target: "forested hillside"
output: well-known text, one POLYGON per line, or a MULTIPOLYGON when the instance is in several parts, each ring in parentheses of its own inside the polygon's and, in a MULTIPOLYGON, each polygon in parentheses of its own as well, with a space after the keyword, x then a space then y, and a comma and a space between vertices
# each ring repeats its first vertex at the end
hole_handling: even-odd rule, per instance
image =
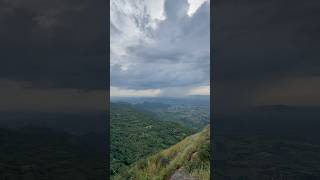
POLYGON ((214 163, 215 164, 214 173, 215 179, 224 180, 256 179, 265 180, 276 179, 293 180, 308 179, 312 180, 316 179, 320 179, 320 170, 319 166, 320 158, 320 135, 319 131, 320 127, 319 118, 320 120, 319 107, 275 105, 270 106, 265 106, 255 107, 239 113, 219 114, 215 114, 215 126, 214 130, 215 134, 214 163))
POLYGON ((210 132, 209 125, 200 132, 193 135, 189 136, 183 140, 176 144, 160 152, 146 158, 144 158, 133 164, 128 171, 123 172, 114 178, 118 180, 123 179, 148 180, 161 180, 168 179, 173 180, 178 179, 182 179, 209 180, 210 178, 210 132))
POLYGON ((0 179, 17 180, 15 179, 28 180, 50 180, 48 179, 63 180, 73 179, 76 177, 77 180, 96 180, 106 178, 105 166, 106 160, 104 159, 106 150, 106 140, 103 135, 106 133, 91 133, 80 135, 73 135, 65 132, 61 132, 46 128, 27 127, 13 130, 0 128, 0 179))
POLYGON ((110 108, 111 142, 111 173, 113 176, 118 173, 127 171, 128 166, 139 160, 169 147, 174 144, 175 144, 191 134, 195 133, 195 130, 174 122, 165 121, 157 119, 153 113, 141 110, 136 108, 132 105, 127 103, 111 103, 110 108))

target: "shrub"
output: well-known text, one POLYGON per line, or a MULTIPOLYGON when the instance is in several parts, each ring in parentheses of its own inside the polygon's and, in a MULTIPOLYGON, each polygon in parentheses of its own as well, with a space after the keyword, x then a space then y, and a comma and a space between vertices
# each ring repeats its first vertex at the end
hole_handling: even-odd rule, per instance
POLYGON ((208 143, 204 143, 206 144, 201 145, 198 152, 199 159, 204 162, 209 161, 210 161, 210 144, 208 143))
POLYGON ((170 161, 168 161, 170 160, 165 157, 160 157, 157 163, 159 166, 160 167, 164 167, 168 165, 170 161))
POLYGON ((144 160, 140 161, 137 163, 137 168, 141 170, 145 169, 147 166, 147 162, 144 160))

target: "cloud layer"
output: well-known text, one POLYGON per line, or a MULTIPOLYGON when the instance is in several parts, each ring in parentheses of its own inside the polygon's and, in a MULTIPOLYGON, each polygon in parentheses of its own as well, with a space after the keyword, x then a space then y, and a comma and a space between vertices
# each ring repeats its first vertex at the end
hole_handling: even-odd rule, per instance
POLYGON ((81 0, 77 1, 69 0, 57 0, 53 1, 47 0, 40 1, 34 0, 27 1, 19 0, 0 0, 0 45, 1 51, 0 78, 9 79, 15 81, 31 83, 31 86, 36 87, 69 88, 92 89, 105 89, 107 54, 107 23, 106 2, 99 0, 81 0))
POLYGON ((1 98, 0 111, 51 111, 49 112, 74 111, 82 112, 89 111, 105 111, 105 98, 106 84, 108 35, 107 22, 108 19, 106 10, 107 6, 106 2, 101 0, 57 0, 53 1, 47 0, 40 1, 34 0, 25 1, 21 0, 0 0, 0 47, 1 51, 0 56, 0 94, 1 98))
POLYGON ((162 95, 175 95, 168 93, 172 89, 180 89, 183 91, 190 90, 195 87, 208 85, 209 81, 210 65, 210 22, 209 2, 205 2, 201 4, 189 4, 187 0, 164 1, 157 4, 150 3, 154 1, 142 0, 125 1, 123 0, 112 0, 111 5, 111 85, 121 89, 139 90, 150 89, 160 89, 162 95), (190 13, 191 6, 194 12, 190 13))
POLYGON ((318 21, 320 16, 319 11, 320 5, 317 0, 306 1, 292 0, 294 1, 278 0, 265 1, 259 0, 248 0, 244 1, 230 0, 216 0, 214 6, 214 46, 215 50, 213 67, 215 92, 214 94, 216 106, 216 109, 231 108, 237 108, 267 104, 320 105, 319 101, 320 93, 311 92, 305 87, 318 89, 318 85, 314 84, 319 78, 320 73, 319 48, 320 37, 319 35, 320 27, 318 21))

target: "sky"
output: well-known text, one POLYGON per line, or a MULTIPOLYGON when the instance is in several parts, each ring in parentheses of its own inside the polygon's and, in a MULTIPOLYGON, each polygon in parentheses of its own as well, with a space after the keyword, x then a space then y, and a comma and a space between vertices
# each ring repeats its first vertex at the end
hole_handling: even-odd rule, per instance
POLYGON ((198 95, 209 95, 210 67, 210 12, 208 0, 142 0, 111 0, 110 9, 110 50, 111 96, 175 96, 198 95))
POLYGON ((59 112, 64 111, 68 112, 75 111, 79 112, 105 110, 107 51, 106 49, 108 41, 107 16, 105 1, 97 0, 81 0, 77 1, 69 0, 45 0, 41 1, 35 0, 26 1, 20 0, 0 0, 0 47, 1 51, 0 56, 0 111, 30 111, 59 112))
MULTIPOLYGON (((68 0, 44 1, 31 0, 27 2, 22 0, 0 0, 0 96, 0 110, 61 111, 98 109, 105 108, 106 82, 106 74, 108 31, 111 35, 111 94, 119 95, 169 96, 208 93, 210 64, 209 56, 209 2, 193 1, 176 0, 168 1, 142 1, 135 0, 111 1, 110 28, 107 28, 107 15, 105 1, 97 0, 68 0)), ((260 105, 279 104, 320 106, 320 48, 319 5, 318 0, 300 1, 272 0, 268 1, 256 0, 215 0, 213 8, 213 29, 214 49, 213 60, 213 92, 216 111, 221 108, 236 108, 260 105)))
POLYGON ((244 1, 232 0, 216 0, 214 4, 214 18, 213 35, 215 52, 214 56, 213 73, 215 112, 233 110, 255 106, 280 104, 284 105, 301 106, 320 106, 320 35, 319 14, 320 3, 316 0, 303 1, 297 0, 285 1, 287 0, 272 0, 268 1, 258 0, 248 0, 244 1))

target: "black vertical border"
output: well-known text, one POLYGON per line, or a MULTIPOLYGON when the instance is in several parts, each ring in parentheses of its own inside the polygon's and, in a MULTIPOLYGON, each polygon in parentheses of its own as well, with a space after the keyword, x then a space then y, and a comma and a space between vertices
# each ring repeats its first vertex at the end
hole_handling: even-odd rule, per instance
POLYGON ((110 0, 107 0, 106 3, 106 18, 107 28, 106 30, 107 34, 106 45, 107 56, 106 58, 107 64, 106 69, 107 67, 106 78, 106 122, 106 142, 107 140, 106 146, 107 144, 106 153, 106 173, 107 177, 106 178, 107 180, 110 179, 110 148, 111 144, 110 137, 110 95, 110 0))
POLYGON ((213 26, 214 18, 213 19, 214 13, 214 0, 210 0, 210 154, 211 152, 210 158, 210 179, 213 179, 214 167, 214 140, 213 132, 214 128, 213 121, 214 113, 214 109, 213 96, 214 98, 213 90, 214 85, 213 76, 214 56, 214 41, 213 34, 214 34, 213 30, 214 30, 213 26))

